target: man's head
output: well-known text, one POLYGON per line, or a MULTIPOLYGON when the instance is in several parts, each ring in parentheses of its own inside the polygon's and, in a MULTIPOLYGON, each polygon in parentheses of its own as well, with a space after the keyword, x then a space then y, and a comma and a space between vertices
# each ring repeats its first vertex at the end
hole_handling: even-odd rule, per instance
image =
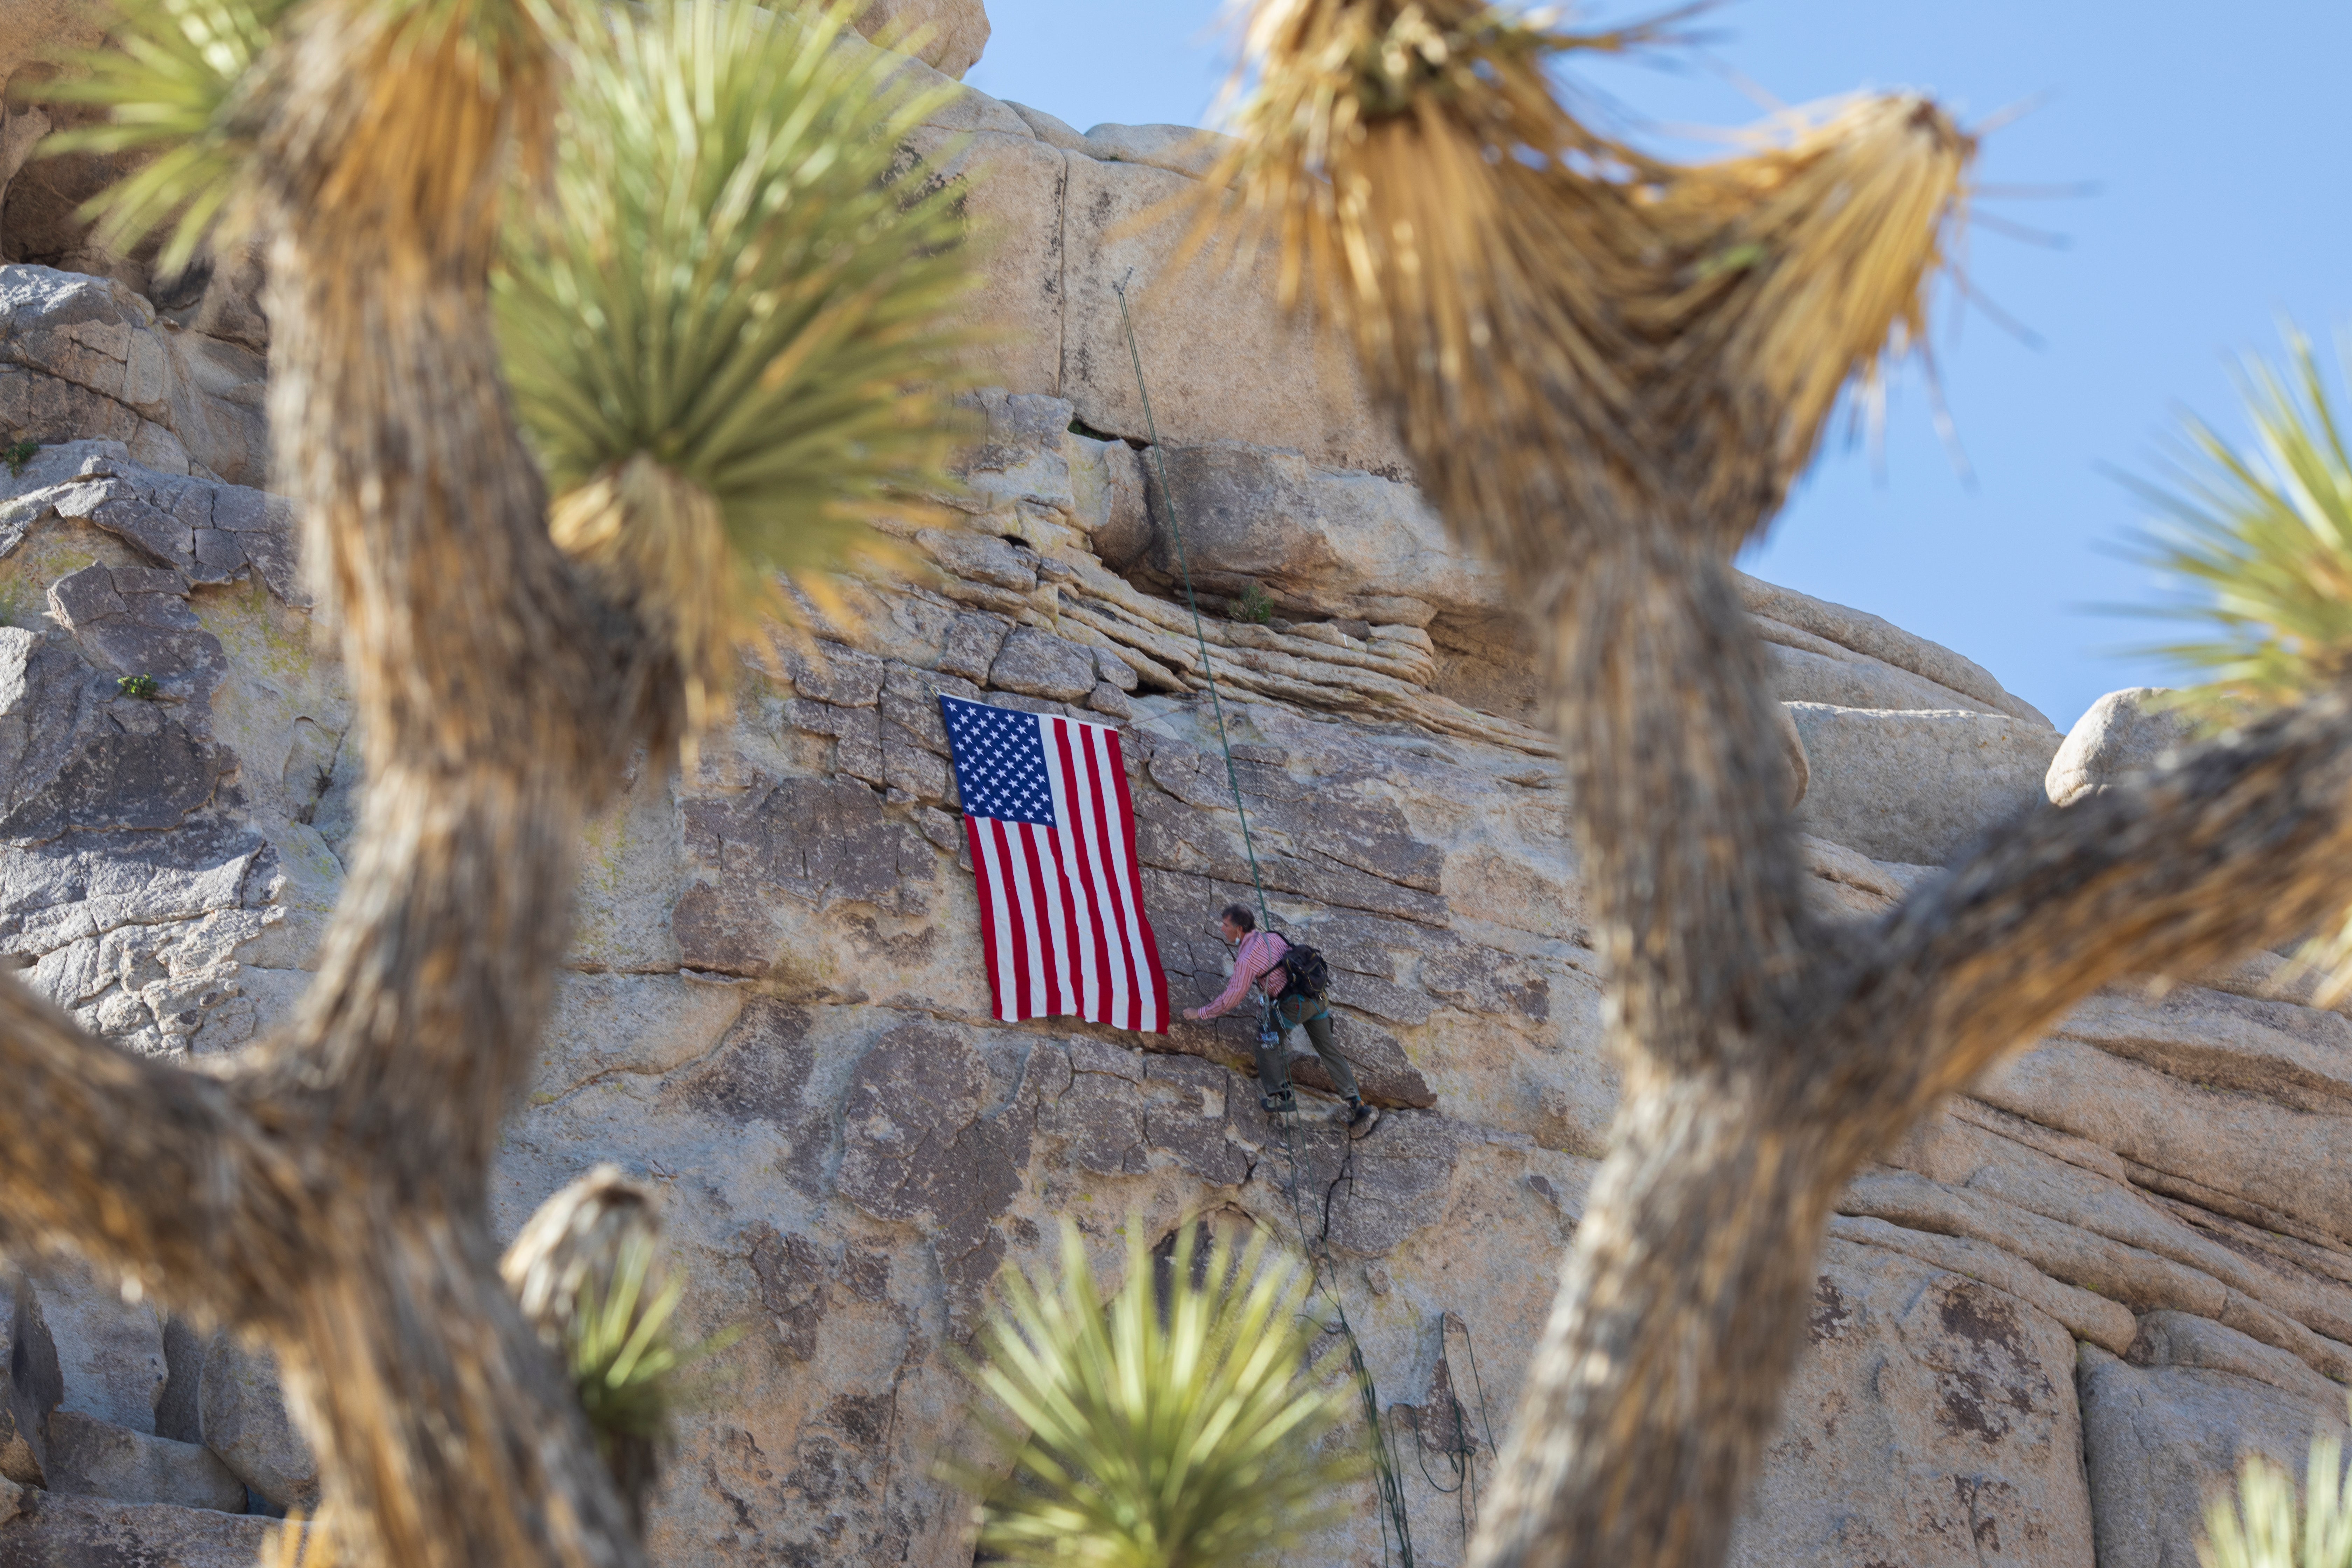
POLYGON ((1256 922, 1255 912, 1244 904, 1235 903, 1227 906, 1221 913, 1220 924, 1225 939, 1228 942, 1236 942, 1255 930, 1256 922))

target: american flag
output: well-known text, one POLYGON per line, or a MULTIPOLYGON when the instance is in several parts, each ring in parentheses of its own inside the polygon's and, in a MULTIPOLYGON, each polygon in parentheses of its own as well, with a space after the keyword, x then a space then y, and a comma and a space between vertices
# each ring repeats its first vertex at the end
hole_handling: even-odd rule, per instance
POLYGON ((1110 726, 1003 709, 941 695, 939 700, 950 744, 976 879, 985 958, 998 1017, 1008 1021, 1067 1015, 1125 1028, 1165 1034, 1169 1026, 1168 991, 1151 925, 1143 908, 1131 807, 1118 732, 1110 726))

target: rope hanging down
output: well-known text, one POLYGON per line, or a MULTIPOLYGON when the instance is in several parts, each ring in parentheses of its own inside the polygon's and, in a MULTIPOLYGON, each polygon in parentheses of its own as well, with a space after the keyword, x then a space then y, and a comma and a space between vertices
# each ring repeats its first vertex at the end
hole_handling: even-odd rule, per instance
MULTIPOLYGON (((1335 1269, 1324 1234, 1309 1239, 1300 1199, 1299 1164, 1295 1145, 1296 1110, 1282 1113, 1284 1151, 1290 1175, 1288 1194, 1302 1250, 1311 1262, 1316 1289, 1331 1308, 1337 1331, 1346 1338, 1351 1372, 1366 1419, 1377 1489, 1382 1506, 1383 1563, 1387 1561, 1392 1530, 1402 1568, 1416 1568, 1402 1479, 1391 1453, 1375 1384, 1346 1311, 1331 1283, 1335 1269)), ((1111 285, 1118 300, 1150 441, 1178 561, 1187 607, 1191 613, 1229 787, 1240 823, 1262 928, 1271 930, 1271 921, 1193 584, 1162 445, 1158 437, 1127 295, 1128 277, 1111 285)), ((1350 1142, 1343 1154, 1339 1180, 1346 1179, 1353 1155, 1350 1142)))
POLYGON ((1187 605, 1193 625, 1219 743, 1223 755, 1231 792, 1240 821, 1245 856, 1250 868, 1261 927, 1270 928, 1270 917, 1223 712, 1221 700, 1192 579, 1187 554, 1162 446, 1158 437, 1140 358, 1139 347, 1129 310, 1126 278, 1112 285, 1120 307, 1154 461, 1159 469, 1162 496, 1177 555, 1187 605))

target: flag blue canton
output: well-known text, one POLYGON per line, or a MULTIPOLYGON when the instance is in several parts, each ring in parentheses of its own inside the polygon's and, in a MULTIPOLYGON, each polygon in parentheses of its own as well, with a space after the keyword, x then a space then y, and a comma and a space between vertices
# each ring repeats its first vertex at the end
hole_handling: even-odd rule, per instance
POLYGON ((1057 825, 1041 729, 1034 715, 941 695, 939 700, 950 741, 959 791, 965 815, 1049 827, 1057 825))

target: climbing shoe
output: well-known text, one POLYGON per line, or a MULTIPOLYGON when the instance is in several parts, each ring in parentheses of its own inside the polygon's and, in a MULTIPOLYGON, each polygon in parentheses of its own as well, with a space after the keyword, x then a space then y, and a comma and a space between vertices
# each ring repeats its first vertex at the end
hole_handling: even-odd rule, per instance
POLYGON ((1261 1108, 1272 1115, 1280 1116, 1288 1114, 1296 1110, 1295 1099, 1292 1093, 1286 1091, 1279 1094, 1261 1096, 1261 1108))
POLYGON ((1344 1104, 1334 1114, 1333 1120, 1345 1126, 1351 1139, 1360 1139, 1370 1134, 1382 1119, 1380 1110, 1360 1100, 1344 1104))

